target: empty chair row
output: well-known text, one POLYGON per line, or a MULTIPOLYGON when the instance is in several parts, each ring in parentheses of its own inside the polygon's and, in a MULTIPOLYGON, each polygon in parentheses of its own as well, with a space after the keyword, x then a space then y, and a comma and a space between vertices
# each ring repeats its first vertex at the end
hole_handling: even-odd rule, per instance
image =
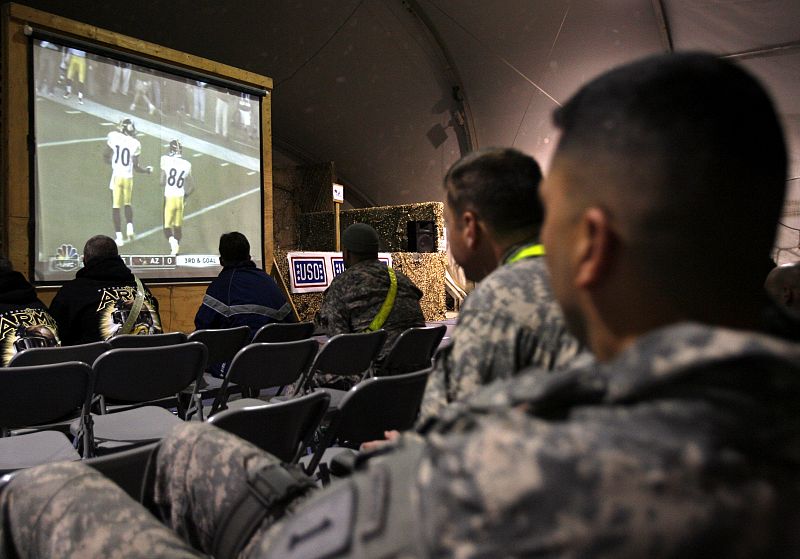
MULTIPOLYGON (((157 347, 182 343, 189 341, 198 341, 207 346, 209 352, 208 363, 228 362, 248 341, 250 331, 248 327, 242 326, 236 328, 213 330, 198 330, 187 335, 181 332, 174 332, 142 336, 128 334, 116 336, 107 341, 102 341, 79 345, 26 349, 14 355, 8 366, 23 366, 38 365, 71 361, 80 361, 91 365, 98 356, 113 348, 157 347)), ((268 324, 260 328, 252 340, 252 343, 292 341, 311 338, 315 326, 309 322, 301 323, 280 323, 268 324)))
MULTIPOLYGON (((0 439, 0 469, 7 470, 56 460, 80 458, 77 452, 65 453, 66 445, 73 446, 64 434, 46 423, 73 420, 54 427, 60 430, 69 430, 77 443, 82 444, 84 456, 90 456, 99 450, 112 449, 159 440, 181 419, 161 406, 142 406, 146 403, 169 398, 178 406, 177 394, 194 383, 195 391, 206 364, 207 348, 197 341, 182 344, 150 348, 122 348, 109 350, 98 357, 90 368, 86 363, 73 361, 58 364, 0 368, 0 427, 5 435, 10 435, 14 429, 30 428, 34 431, 0 439), (90 413, 91 405, 98 405, 100 414, 90 413), (117 404, 112 411, 108 405, 112 402, 117 404)), ((186 418, 203 411, 190 403, 186 418)))

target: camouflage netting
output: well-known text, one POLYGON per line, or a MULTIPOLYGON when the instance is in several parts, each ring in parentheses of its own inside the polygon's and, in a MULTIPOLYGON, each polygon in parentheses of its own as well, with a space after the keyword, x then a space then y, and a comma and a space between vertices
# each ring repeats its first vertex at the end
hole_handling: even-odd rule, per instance
MULTIPOLYGON (((395 268, 408 276, 420 289, 423 293, 421 305, 426 321, 442 320, 445 318, 445 298, 444 275, 446 260, 446 255, 442 253, 409 253, 393 252, 392 256, 395 268)), ((323 293, 308 293, 306 294, 292 294, 292 299, 302 321, 311 320, 322 305, 323 293)), ((287 251, 276 249, 275 256, 281 274, 288 285, 289 273, 287 251)))
MULTIPOLYGON (((360 222, 369 224, 377 230, 381 240, 381 250, 388 252, 408 251, 407 224, 411 221, 434 221, 436 225, 437 242, 441 240, 444 232, 443 213, 443 204, 439 202, 427 202, 415 204, 377 207, 340 211, 340 223, 342 231, 351 224, 360 222)), ((302 213, 299 226, 300 250, 313 251, 334 251, 334 216, 332 212, 302 213)))

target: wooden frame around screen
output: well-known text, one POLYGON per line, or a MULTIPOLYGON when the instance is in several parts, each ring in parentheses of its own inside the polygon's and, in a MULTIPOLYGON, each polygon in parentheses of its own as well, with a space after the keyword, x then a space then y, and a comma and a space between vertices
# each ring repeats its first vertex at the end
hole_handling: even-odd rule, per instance
MULTIPOLYGON (((263 261, 265 269, 270 270, 273 257, 272 156, 271 133, 271 94, 273 83, 270 78, 192 55, 17 4, 2 5, 2 36, 0 66, 0 199, 0 214, 4 220, 0 231, 1 252, 7 255, 16 269, 27 275, 29 269, 30 225, 30 172, 28 140, 30 123, 29 106, 29 38, 24 34, 26 25, 142 57, 229 80, 248 86, 265 89, 268 93, 262 102, 261 121, 263 174, 263 261)), ((152 289, 162 303, 162 319, 166 329, 189 331, 193 329, 192 319, 205 290, 205 285, 165 284, 152 289)), ((47 303, 55 290, 44 288, 39 291, 47 303)))

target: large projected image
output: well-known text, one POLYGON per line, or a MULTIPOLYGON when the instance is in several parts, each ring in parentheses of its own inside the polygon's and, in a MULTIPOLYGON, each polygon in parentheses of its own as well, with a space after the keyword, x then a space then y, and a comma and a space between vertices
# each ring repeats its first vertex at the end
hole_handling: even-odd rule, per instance
POLYGON ((33 43, 35 159, 35 209, 34 278, 38 283, 70 280, 81 266, 80 253, 87 238, 100 233, 115 239, 125 262, 142 278, 171 280, 214 277, 220 270, 216 248, 221 233, 236 230, 248 236, 254 261, 261 267, 262 239, 260 97, 38 39, 33 43))

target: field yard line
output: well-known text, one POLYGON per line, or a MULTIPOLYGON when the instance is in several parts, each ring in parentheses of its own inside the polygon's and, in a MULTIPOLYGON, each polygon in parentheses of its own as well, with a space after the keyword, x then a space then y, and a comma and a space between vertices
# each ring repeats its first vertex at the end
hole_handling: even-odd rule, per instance
MULTIPOLYGON (((255 188, 236 195, 230 198, 228 198, 185 216, 184 222, 223 206, 249 195, 260 192, 261 188, 255 188)), ((163 227, 155 227, 140 234, 136 234, 136 240, 142 239, 144 238, 163 231, 163 227)))
POLYGON ((89 138, 72 140, 58 141, 42 143, 38 144, 37 147, 46 147, 67 145, 92 142, 103 141, 107 141, 107 136, 96 138, 89 138))
MULTIPOLYGON (((89 99, 85 99, 84 104, 79 112, 83 112, 109 122, 118 122, 124 118, 130 118, 134 121, 137 131, 161 139, 178 139, 184 147, 230 162, 250 170, 261 171, 261 163, 259 158, 246 155, 223 146, 191 136, 187 133, 149 121, 141 114, 134 114, 113 109, 89 99)), ((65 100, 60 97, 54 97, 47 100, 68 107, 72 106, 71 100, 65 100)), ((186 125, 195 126, 187 122, 186 125)))

